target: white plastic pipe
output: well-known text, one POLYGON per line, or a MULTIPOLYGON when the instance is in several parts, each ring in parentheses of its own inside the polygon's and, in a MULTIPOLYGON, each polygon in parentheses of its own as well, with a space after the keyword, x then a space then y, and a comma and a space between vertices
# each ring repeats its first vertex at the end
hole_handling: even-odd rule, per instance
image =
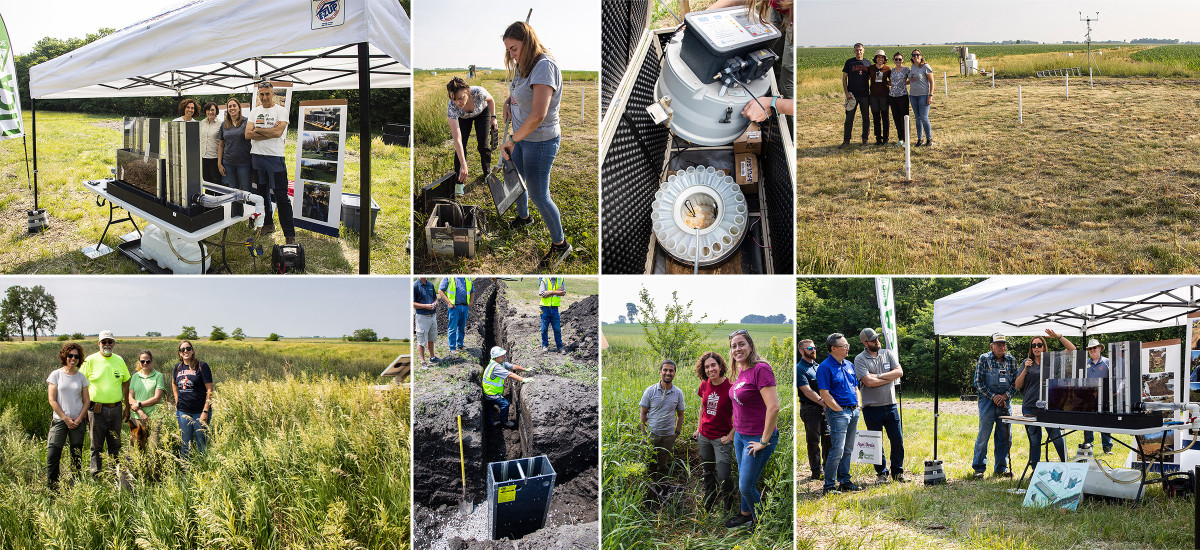
POLYGON ((991 87, 994 88, 995 86, 995 72, 994 65, 991 69, 991 87))
POLYGON ((910 149, 911 145, 910 134, 910 116, 905 114, 904 120, 905 165, 907 181, 911 182, 912 180, 911 172, 910 149))
POLYGON ((585 110, 586 98, 586 87, 580 87, 581 95, 580 118, 580 122, 583 123, 584 121, 585 110))
POLYGON ((1065 75, 1065 98, 1069 99, 1069 75, 1065 75))
POLYGON ((1018 87, 1018 114, 1019 124, 1023 124, 1023 115, 1022 92, 1022 87, 1020 84, 1018 87))
POLYGON ((1093 82, 1092 71, 1092 67, 1089 66, 1089 88, 1094 88, 1093 82))
POLYGON ((947 73, 945 72, 943 73, 944 79, 944 89, 946 98, 948 98, 948 84, 947 73))

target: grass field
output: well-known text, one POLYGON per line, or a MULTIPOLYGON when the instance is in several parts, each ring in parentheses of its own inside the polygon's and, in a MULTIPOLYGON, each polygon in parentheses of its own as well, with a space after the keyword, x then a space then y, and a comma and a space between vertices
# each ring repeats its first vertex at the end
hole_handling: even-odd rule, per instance
POLYGON ((1054 67, 1051 63, 1025 59, 1062 54, 1009 55, 998 60, 995 89, 984 77, 949 77, 949 97, 945 97, 939 73, 930 115, 935 146, 912 150, 912 183, 904 180, 904 151, 897 147, 859 147, 860 121, 856 119, 851 148, 841 151, 843 113, 839 69, 802 70, 798 74, 798 166, 797 269, 803 273, 1169 273, 1196 270, 1199 248, 1195 236, 1200 138, 1181 106, 1200 101, 1200 89, 1193 78, 1111 78, 1104 64, 1136 64, 1125 49, 1105 53, 1094 89, 1088 89, 1087 79, 1071 79, 1070 99, 1064 97, 1064 79, 1017 77, 1004 68, 1006 63, 1054 67), (1022 86, 1024 124, 1017 123, 1017 87, 1022 86), (826 247, 827 241, 840 243, 834 254, 826 247))
MULTIPOLYGON (((724 511, 706 512, 701 506, 703 476, 695 445, 681 435, 674 454, 687 465, 685 472, 677 476, 687 484, 681 499, 655 508, 644 502, 648 497, 645 464, 650 450, 640 433, 638 403, 645 388, 659 380, 656 355, 644 342, 639 324, 613 325, 601 327, 610 347, 603 351, 602 412, 602 547, 606 549, 633 548, 792 548, 792 467, 793 407, 786 396, 794 393, 792 371, 792 325, 727 325, 707 339, 707 347, 728 358, 727 332, 746 327, 755 340, 758 352, 771 364, 776 374, 782 409, 778 418, 779 443, 759 481, 766 493, 755 531, 727 530, 723 523, 731 515, 724 511)), ((687 400, 683 433, 692 434, 697 424, 695 392, 699 383, 693 371, 695 358, 680 358, 676 381, 687 400)))
MULTIPOLYGON (((208 452, 188 464, 178 461, 179 433, 169 395, 153 416, 163 426, 158 451, 145 456, 130 449, 124 436, 121 462, 133 476, 131 492, 116 488, 111 469, 95 480, 86 475, 87 441, 84 445, 84 478, 74 478, 64 450, 62 488, 54 495, 45 488, 45 439, 50 415, 44 379, 57 363, 58 343, 7 343, 0 352, 0 548, 362 548, 403 549, 409 547, 409 398, 406 386, 378 394, 369 386, 381 382, 377 375, 397 354, 409 352, 407 343, 371 344, 280 342, 209 342, 200 338, 194 342, 200 359, 213 366, 215 397, 208 452)), ((129 360, 143 347, 154 351, 158 370, 167 372, 177 341, 170 339, 118 339, 116 352, 129 360)))
MULTIPOLYGON (((1167 498, 1158 486, 1148 489, 1141 505, 1085 499, 1074 513, 1022 507, 1024 496, 1004 492, 1018 481, 991 476, 991 444, 989 448, 988 476, 979 481, 970 480, 973 443, 979 426, 974 402, 957 407, 963 414, 947 413, 947 399, 942 399, 939 423, 939 458, 944 462, 947 484, 926 488, 921 482, 924 460, 932 459, 932 398, 904 398, 905 467, 917 481, 906 484, 873 485, 874 471, 871 465, 854 464, 850 470, 855 483, 867 487, 865 491, 821 498, 821 481, 801 482, 808 472, 804 437, 798 433, 797 456, 802 465, 797 468, 797 549, 904 548, 993 549, 1089 548, 1183 548, 1192 546, 1192 498, 1167 498)), ((1012 431, 1011 460, 1018 477, 1028 458, 1028 439, 1021 426, 1012 431)), ((1127 451, 1117 443, 1114 454, 1097 456, 1111 467, 1122 467, 1127 451)), ((1066 436, 1068 460, 1082 441, 1081 432, 1066 436)), ((1131 445, 1131 437, 1117 436, 1131 445)))
MULTIPOLYGON (((92 261, 79 252, 83 247, 96 244, 107 223, 107 205, 98 208, 95 195, 83 188, 82 181, 111 177, 110 169, 115 163, 115 150, 121 146, 120 117, 43 111, 38 117, 39 207, 47 209, 50 230, 33 236, 26 232, 26 210, 32 208, 32 190, 28 187, 24 151, 20 139, 0 142, 0 185, 6 191, 0 199, 0 271, 11 273, 57 273, 82 274, 138 273, 139 267, 118 251, 92 261)), ((372 197, 380 207, 372 243, 372 273, 409 273, 409 259, 407 253, 410 213, 410 148, 385 145, 377 138, 372 143, 372 197)), ((307 270, 311 273, 346 273, 358 271, 358 232, 341 228, 341 238, 328 237, 305 231, 297 231, 299 242, 305 245, 307 270)), ((243 223, 230 229, 227 239, 234 244, 227 253, 233 273, 267 273, 271 245, 283 242, 282 231, 259 239, 268 253, 265 261, 254 262, 241 243, 252 236, 248 227, 243 223)), ((343 192, 359 193, 358 135, 348 135, 343 192)), ((289 177, 295 178, 295 130, 289 130, 286 154, 289 177)), ((107 232, 104 243, 115 248, 120 236, 133 230, 127 222, 107 232)), ((28 132, 33 127, 29 113, 24 113, 28 132)), ((30 138, 30 159, 34 155, 30 138)), ((140 228, 145 221, 137 219, 140 228)))
MULTIPOLYGON (((597 157, 598 96, 595 72, 563 71, 564 82, 560 108, 561 144, 551 173, 550 194, 559 209, 566 237, 574 247, 573 255, 555 270, 559 273, 594 273, 598 272, 597 157), (584 108, 581 122, 581 100, 584 108)), ((481 238, 475 258, 455 258, 429 255, 423 228, 429 216, 422 212, 414 212, 414 268, 416 273, 532 273, 550 244, 548 232, 532 202, 528 208, 536 223, 519 230, 510 229, 509 224, 515 215, 515 206, 502 216, 498 216, 487 185, 483 182, 476 137, 473 133, 465 147, 469 172, 466 193, 459 203, 480 206, 486 214, 487 234, 481 238)), ((414 172, 418 188, 453 170, 454 152, 446 117, 447 96, 444 85, 454 76, 467 77, 466 71, 439 71, 436 77, 428 71, 418 71, 414 83, 414 134, 416 146, 414 172)), ((503 132, 502 103, 509 96, 504 71, 493 71, 489 76, 478 70, 476 79, 467 81, 469 85, 485 87, 496 101, 499 128, 503 132)), ((492 165, 499 159, 499 151, 494 151, 492 165)))

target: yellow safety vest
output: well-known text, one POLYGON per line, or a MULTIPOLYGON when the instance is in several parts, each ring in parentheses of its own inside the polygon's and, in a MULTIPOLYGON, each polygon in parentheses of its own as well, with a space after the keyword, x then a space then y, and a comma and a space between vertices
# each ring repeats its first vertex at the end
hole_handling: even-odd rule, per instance
MULTIPOLYGON (((449 301, 449 306, 453 307, 455 304, 456 288, 457 286, 453 277, 451 277, 447 286, 447 289, 444 291, 449 301)), ((464 278, 466 284, 467 300, 467 305, 469 306, 473 286, 471 278, 464 278)))
POLYGON ((483 374, 482 384, 485 395, 502 395, 504 387, 504 378, 493 374, 495 369, 499 365, 493 360, 488 365, 483 374))
MULTIPOLYGON (((547 291, 554 291, 561 290, 563 282, 562 277, 550 277, 546 279, 547 291)), ((561 296, 553 295, 555 296, 550 296, 542 297, 540 302, 541 306, 559 307, 561 303, 561 296)))

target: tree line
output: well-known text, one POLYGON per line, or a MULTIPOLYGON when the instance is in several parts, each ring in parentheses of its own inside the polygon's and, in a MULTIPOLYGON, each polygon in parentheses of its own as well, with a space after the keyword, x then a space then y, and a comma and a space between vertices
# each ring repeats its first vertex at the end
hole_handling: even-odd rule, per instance
MULTIPOLYGON (((36 106, 38 110, 75 112, 118 116, 176 118, 179 101, 190 96, 202 104, 211 101, 219 105, 224 103, 231 95, 220 95, 114 98, 90 98, 39 100, 36 106)), ((113 28, 102 28, 83 37, 62 39, 51 37, 41 38, 28 53, 16 55, 14 59, 23 107, 28 110, 32 105, 29 89, 29 68, 36 65, 64 55, 115 32, 113 28)), ((385 123, 410 124, 411 89, 374 89, 370 91, 372 132, 377 135, 382 132, 385 123)), ((299 101, 327 99, 346 99, 349 105, 347 123, 349 132, 359 132, 358 90, 298 91, 292 93, 291 118, 298 121, 299 101)), ((232 95, 244 101, 250 101, 250 93, 232 95)))

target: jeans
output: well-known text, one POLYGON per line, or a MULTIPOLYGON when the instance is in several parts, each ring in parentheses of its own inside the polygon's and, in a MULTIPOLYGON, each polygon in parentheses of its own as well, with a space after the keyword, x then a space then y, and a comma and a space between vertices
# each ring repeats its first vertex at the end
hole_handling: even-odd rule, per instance
POLYGON ((116 406, 104 407, 98 415, 91 408, 88 413, 89 423, 89 434, 91 438, 89 471, 93 476, 98 474, 102 467, 103 459, 101 453, 105 451, 115 460, 119 453, 122 445, 121 438, 123 407, 119 404, 116 406))
MULTIPOLYGON (((1026 426, 1025 428, 1028 436, 1030 448, 1030 464, 1035 466, 1041 460, 1042 428, 1034 426, 1026 426)), ((1057 452, 1061 462, 1065 462, 1065 441, 1062 437, 1061 429, 1055 428, 1046 428, 1047 432, 1050 439, 1057 452)), ((1027 405, 1023 404, 1021 409, 1023 416, 1035 416, 1036 411, 1041 410, 1033 405, 1027 405)))
POLYGON ((559 307, 545 306, 541 306, 541 324, 540 328, 542 347, 548 347, 548 328, 552 327, 557 348, 561 350, 563 346, 561 335, 561 324, 560 320, 559 307))
POLYGON ((733 442, 727 443, 721 443, 720 438, 710 439, 701 434, 698 437, 698 448, 704 474, 704 506, 709 506, 722 495, 729 495, 733 493, 734 487, 731 477, 731 469, 733 442))
POLYGON ((226 173, 223 179, 223 185, 244 191, 253 191, 251 180, 251 167, 249 164, 245 165, 233 165, 226 163, 224 165, 226 173))
POLYGON ((510 404, 508 400, 503 397, 503 395, 493 396, 485 395, 485 409, 489 425, 496 425, 508 422, 510 404), (493 411, 493 407, 499 407, 498 414, 493 411))
MULTIPOLYGON (((868 137, 870 129, 870 121, 868 117, 868 96, 853 96, 857 103, 856 109, 861 111, 862 123, 862 130, 861 139, 865 142, 868 137)), ((850 141, 855 115, 855 110, 846 111, 846 115, 844 125, 844 142, 848 143, 850 141)))
POLYGON ((923 132, 926 139, 931 139, 931 127, 929 119, 929 106, 928 101, 929 95, 919 95, 921 96, 910 95, 909 97, 915 116, 916 135, 918 140, 920 140, 923 132))
POLYGON ((458 305, 448 308, 448 325, 447 330, 449 346, 449 350, 462 349, 464 340, 469 309, 469 305, 458 305))
POLYGON ((862 415, 868 430, 877 431, 882 430, 886 432, 889 443, 892 469, 889 473, 888 460, 885 457, 881 465, 875 465, 876 475, 899 475, 905 472, 903 465, 904 457, 904 444, 900 421, 899 409, 897 405, 863 407, 862 415))
POLYGON ((824 489, 834 489, 839 483, 846 483, 851 481, 849 472, 856 434, 859 413, 857 408, 851 409, 844 408, 840 411, 826 410, 826 419, 829 425, 831 445, 824 467, 824 489))
POLYGON ((661 435, 649 434, 649 442, 652 446, 651 458, 648 467, 652 482, 659 482, 668 475, 673 461, 673 448, 678 436, 673 433, 669 435, 661 435))
POLYGON ((515 144, 511 157, 518 171, 525 181, 527 189, 527 193, 522 193, 516 202, 518 217, 529 218, 528 202, 532 200, 546 225, 553 243, 563 242, 564 236, 559 210, 551 198, 549 192, 550 174, 562 137, 556 137, 549 140, 538 142, 521 141, 515 144))
MULTIPOLYGON (((736 454, 739 471, 738 487, 741 494, 741 511, 754 515, 754 508, 761 500, 757 486, 757 482, 777 445, 779 436, 779 430, 775 430, 765 448, 758 451, 755 455, 751 455, 748 447, 751 442, 761 441, 761 434, 747 435, 736 431, 733 443, 736 454)), ((791 471, 790 464, 787 469, 791 471)))
MULTIPOLYGON (((181 456, 184 460, 188 460, 193 444, 197 454, 203 454, 207 445, 207 438, 206 434, 208 426, 200 422, 202 413, 192 414, 177 410, 177 419, 181 432, 182 441, 181 456)), ((207 422, 212 423, 211 411, 207 422)))
POLYGON ((904 117, 910 113, 910 104, 908 94, 903 96, 889 96, 888 101, 893 120, 896 130, 896 139, 902 142, 905 138, 905 122, 904 117))
POLYGON ((284 157, 280 157, 251 154, 251 164, 258 174, 259 191, 263 198, 267 223, 271 223, 273 208, 271 202, 273 197, 279 216, 279 221, 285 237, 294 237, 295 233, 291 201, 287 191, 288 184, 286 167, 284 161, 284 157))
POLYGON ((888 116, 889 104, 888 97, 869 97, 869 104, 872 117, 872 122, 874 126, 874 135, 877 141, 881 141, 886 142, 889 138, 890 125, 888 123, 888 116))
POLYGON ((990 399, 981 395, 978 402, 979 422, 979 429, 974 448, 972 467, 977 474, 986 471, 986 456, 989 436, 995 428, 994 443, 995 473, 999 474, 1007 468, 1007 457, 1011 444, 1010 425, 1001 421, 1000 417, 1010 414, 1010 403, 1006 401, 1004 407, 999 407, 990 399))
MULTIPOLYGON (((486 108, 473 118, 458 118, 458 123, 465 157, 466 148, 471 132, 472 126, 474 126, 476 135, 477 149, 480 155, 482 170, 483 175, 487 173, 492 161, 491 154, 489 128, 490 130, 490 120, 486 108)), ((454 157, 454 171, 456 175, 461 166, 457 153, 454 157)))
MULTIPOLYGON (((1103 450, 1106 452, 1111 450, 1113 446, 1111 434, 1107 433, 1101 432, 1101 438, 1103 450)), ((1094 440, 1094 433, 1090 431, 1084 431, 1084 443, 1091 444, 1094 440)))
POLYGON ((72 467, 76 474, 80 473, 83 441, 86 429, 85 424, 81 424, 74 429, 69 429, 63 420, 53 420, 47 439, 47 479, 48 487, 52 490, 56 489, 60 473, 60 463, 63 446, 69 440, 72 467))
POLYGON ((822 457, 828 455, 831 447, 830 435, 824 414, 824 409, 802 405, 800 411, 800 415, 804 428, 807 453, 811 474, 814 479, 822 476, 822 457))

